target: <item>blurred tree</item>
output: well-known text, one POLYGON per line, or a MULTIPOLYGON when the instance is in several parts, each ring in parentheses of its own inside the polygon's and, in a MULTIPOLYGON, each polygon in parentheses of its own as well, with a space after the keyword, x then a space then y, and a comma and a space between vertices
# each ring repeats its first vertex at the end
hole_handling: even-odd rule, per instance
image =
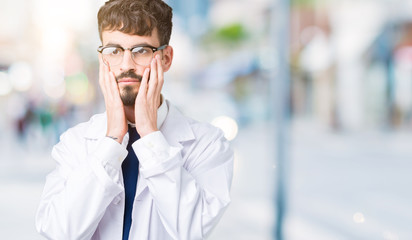
POLYGON ((214 44, 235 45, 243 42, 247 39, 249 34, 248 33, 244 26, 240 23, 232 23, 219 28, 210 30, 207 35, 203 38, 204 40, 204 44, 208 45, 209 44, 214 44))
POLYGON ((223 27, 217 30, 216 35, 217 39, 222 41, 237 42, 241 41, 247 37, 247 35, 246 31, 243 26, 239 23, 235 23, 223 27))
POLYGON ((294 6, 298 5, 301 6, 312 6, 319 2, 319 0, 291 0, 291 5, 294 6))

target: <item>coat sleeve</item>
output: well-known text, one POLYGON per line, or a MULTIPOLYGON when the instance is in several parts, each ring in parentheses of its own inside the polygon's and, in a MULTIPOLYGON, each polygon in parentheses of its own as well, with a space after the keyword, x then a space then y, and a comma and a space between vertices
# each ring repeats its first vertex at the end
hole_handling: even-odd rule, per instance
POLYGON ((108 138, 103 138, 99 142, 95 152, 89 154, 85 154, 86 145, 85 139, 71 129, 66 132, 61 136, 60 141, 52 150, 52 157, 56 162, 56 168, 47 176, 45 185, 41 199, 36 215, 36 230, 48 239, 90 239, 95 231, 108 205, 121 193, 123 188, 119 171, 121 162, 127 154, 127 150, 123 146, 108 138))
POLYGON ((169 146, 164 137, 160 132, 153 133, 132 144, 140 163, 140 172, 147 182, 148 187, 161 220, 168 233, 175 239, 203 239, 207 237, 220 218, 230 202, 229 194, 233 171, 233 153, 222 132, 210 126, 208 133, 201 134, 184 149, 169 146))

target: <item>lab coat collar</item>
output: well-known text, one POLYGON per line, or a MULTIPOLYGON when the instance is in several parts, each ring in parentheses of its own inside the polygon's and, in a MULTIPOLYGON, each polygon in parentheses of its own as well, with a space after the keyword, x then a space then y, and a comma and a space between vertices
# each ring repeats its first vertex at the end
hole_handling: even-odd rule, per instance
POLYGON ((165 100, 166 104, 167 104, 168 110, 166 117, 160 129, 160 130, 170 144, 188 141, 195 139, 195 137, 188 118, 181 114, 179 110, 174 107, 168 100, 165 100))
MULTIPOLYGON (((189 122, 187 118, 180 113, 166 98, 162 104, 158 111, 158 116, 164 121, 158 121, 158 126, 161 132, 162 132, 169 144, 173 145, 181 142, 193 140, 195 138, 189 122)), ((99 114, 95 115, 91 118, 89 127, 85 133, 85 138, 88 139, 95 140, 103 138, 105 136, 107 127, 107 116, 106 112, 99 114)), ((128 134, 127 132, 124 140, 128 140, 128 134)))

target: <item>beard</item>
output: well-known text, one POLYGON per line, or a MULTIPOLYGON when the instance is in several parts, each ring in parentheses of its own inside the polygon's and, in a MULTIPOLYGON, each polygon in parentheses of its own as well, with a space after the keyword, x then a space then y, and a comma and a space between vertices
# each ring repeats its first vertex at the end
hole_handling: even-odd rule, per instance
POLYGON ((124 86, 120 91, 120 97, 122 101, 124 106, 133 106, 135 105, 135 101, 138 93, 137 89, 134 89, 137 87, 128 86, 124 86))
MULTIPOLYGON (((136 86, 124 86, 124 87, 120 89, 120 97, 122 101, 124 106, 133 106, 135 105, 135 101, 138 93, 138 87, 136 86)), ((119 79, 124 78, 130 78, 137 79, 140 83, 142 79, 142 76, 137 74, 132 70, 131 70, 124 72, 119 75, 116 78, 117 83, 119 79)))

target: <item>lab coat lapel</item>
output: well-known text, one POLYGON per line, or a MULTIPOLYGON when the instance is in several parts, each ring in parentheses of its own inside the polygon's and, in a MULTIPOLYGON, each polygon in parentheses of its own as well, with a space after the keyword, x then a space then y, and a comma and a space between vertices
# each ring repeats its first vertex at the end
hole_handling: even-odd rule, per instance
MULTIPOLYGON (((182 147, 181 143, 192 140, 194 139, 194 135, 187 118, 182 115, 167 99, 166 101, 168 108, 168 113, 165 120, 161 126, 160 130, 170 145, 176 147, 182 147)), ((136 194, 136 199, 139 199, 139 195, 147 188, 147 183, 146 179, 142 178, 139 173, 136 194)))
POLYGON ((187 118, 180 113, 167 99, 166 101, 168 108, 168 113, 166 118, 164 122, 160 128, 160 130, 166 139, 168 143, 172 146, 181 147, 181 143, 192 140, 195 138, 191 127, 189 122, 187 118))

